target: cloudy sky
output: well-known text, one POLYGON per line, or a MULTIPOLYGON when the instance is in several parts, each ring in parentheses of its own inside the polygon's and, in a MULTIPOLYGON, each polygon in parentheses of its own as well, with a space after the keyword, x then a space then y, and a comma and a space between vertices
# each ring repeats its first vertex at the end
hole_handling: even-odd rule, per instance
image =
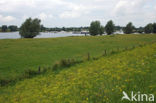
POLYGON ((113 20, 116 25, 120 25, 123 26, 129 22, 129 21, 133 22, 135 26, 143 26, 150 22, 156 22, 156 0, 0 0, 0 25, 5 24, 7 25, 12 24, 20 26, 23 21, 27 18, 30 17, 34 18, 36 17, 41 19, 42 20, 42 24, 47 27, 58 27, 69 26, 67 27, 74 26, 88 26, 92 20, 100 20, 103 25, 105 25, 108 20, 113 20))

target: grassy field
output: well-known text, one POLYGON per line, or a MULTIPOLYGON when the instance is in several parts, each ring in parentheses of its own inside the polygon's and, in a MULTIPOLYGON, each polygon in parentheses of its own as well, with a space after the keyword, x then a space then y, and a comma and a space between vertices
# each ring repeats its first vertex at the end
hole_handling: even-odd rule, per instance
POLYGON ((37 70, 39 66, 44 67, 48 66, 52 66, 55 62, 64 58, 72 58, 77 59, 84 58, 87 54, 89 52, 91 56, 101 56, 105 49, 109 51, 113 49, 120 48, 130 47, 145 43, 149 43, 155 40, 156 40, 156 35, 116 35, 114 36, 106 36, 86 37, 71 37, 59 38, 39 39, 24 39, 6 40, 0 40, 0 79, 11 78, 15 78, 22 75, 23 72, 28 69, 37 70))
MULTIPOLYGON (((140 47, 138 47, 132 50, 128 50, 123 52, 99 58, 101 59, 88 61, 62 70, 58 73, 49 70, 48 74, 43 74, 31 79, 27 79, 23 81, 17 83, 16 85, 7 87, 8 88, 2 87, 0 89, 0 99, 1 103, 128 103, 128 100, 121 101, 122 96, 122 91, 129 93, 132 91, 136 92, 140 91, 142 93, 152 94, 156 95, 156 77, 155 79, 156 71, 156 43, 140 47)), ((115 38, 124 38, 121 42, 125 42, 125 44, 120 43, 124 46, 126 45, 125 38, 128 38, 137 43, 137 39, 134 39, 132 35, 123 37, 119 36, 115 38)), ((140 36, 140 43, 143 38, 145 36, 140 36)), ((108 37, 112 41, 116 39, 108 37)), ((121 40, 123 39, 117 39, 117 40, 121 40)), ((115 43, 112 45, 115 46, 115 43)), ((105 39, 104 37, 101 39, 105 39)), ((133 36, 136 37, 138 36, 133 36)), ((94 37, 97 38, 99 37, 94 37)))

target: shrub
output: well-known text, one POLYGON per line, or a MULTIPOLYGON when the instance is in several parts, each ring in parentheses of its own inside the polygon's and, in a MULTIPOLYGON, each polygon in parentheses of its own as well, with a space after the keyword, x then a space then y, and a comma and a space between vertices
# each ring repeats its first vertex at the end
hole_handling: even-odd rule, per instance
POLYGON ((39 72, 34 70, 28 69, 26 71, 25 69, 24 76, 24 77, 29 78, 35 75, 39 74, 39 72))
POLYGON ((150 24, 147 24, 144 29, 144 32, 147 33, 152 33, 153 31, 153 26, 150 22, 150 24))
POLYGON ((112 20, 111 20, 109 21, 108 21, 105 27, 105 32, 106 30, 107 35, 110 35, 114 33, 115 27, 115 26, 112 20))
POLYGON ((10 83, 12 81, 8 79, 0 79, 0 86, 4 86, 10 83))
POLYGON ((38 35, 39 35, 40 29, 40 24, 41 20, 37 19, 38 18, 34 19, 29 18, 27 19, 26 20, 22 25, 20 28, 20 32, 19 32, 22 38, 33 38, 38 35))
POLYGON ((91 22, 89 30, 90 34, 90 35, 95 36, 100 34, 100 35, 104 34, 104 28, 101 24, 100 21, 95 21, 91 22))
POLYGON ((79 63, 77 62, 73 59, 61 59, 61 60, 56 62, 53 66, 53 70, 57 70, 55 69, 63 67, 68 67, 76 63, 79 63))
POLYGON ((125 26, 127 27, 123 28, 123 30, 125 34, 129 34, 133 33, 133 32, 135 28, 131 22, 130 22, 125 26))

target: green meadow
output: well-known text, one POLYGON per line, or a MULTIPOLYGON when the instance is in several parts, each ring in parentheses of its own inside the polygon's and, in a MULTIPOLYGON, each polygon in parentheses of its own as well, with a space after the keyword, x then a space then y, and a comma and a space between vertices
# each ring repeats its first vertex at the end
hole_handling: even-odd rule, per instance
POLYGON ((39 66, 43 68, 44 67, 51 67, 58 61, 65 58, 73 58, 77 60, 82 59, 86 57, 87 53, 89 53, 91 57, 96 57, 101 56, 104 52, 104 50, 110 51, 114 49, 114 50, 118 48, 121 49, 126 47, 126 48, 134 46, 137 46, 141 44, 151 43, 151 42, 156 40, 156 35, 148 34, 146 35, 116 35, 106 36, 102 36, 74 37, 67 37, 57 38, 37 39, 8 39, 0 40, 0 79, 11 78, 15 78, 21 76, 28 69, 33 70, 37 70, 39 66))
MULTIPOLYGON (((44 74, 42 74, 33 78, 20 81, 13 86, 3 87, 0 88, 0 102, 3 103, 127 103, 130 101, 126 100, 121 101, 122 96, 123 96, 122 92, 124 91, 130 95, 131 91, 143 93, 156 95, 156 77, 155 79, 156 71, 155 69, 156 65, 156 43, 149 43, 156 40, 156 35, 118 35, 114 36, 90 37, 74 37, 51 39, 34 39, 12 40, 1 40, 3 49, 6 43, 5 49, 1 50, 1 56, 3 52, 10 55, 10 56, 14 54, 14 59, 4 54, 3 60, 8 61, 8 65, 13 69, 5 68, 1 70, 4 77, 15 75, 19 75, 23 70, 29 67, 36 67, 40 65, 52 65, 54 61, 55 61, 61 58, 73 57, 77 57, 85 55, 85 53, 90 52, 93 56, 97 56, 103 53, 104 49, 110 50, 117 47, 121 48, 128 47, 142 43, 146 43, 146 45, 135 47, 137 48, 130 49, 109 55, 106 55, 95 60, 91 60, 69 67, 65 68, 58 72, 55 72, 51 70, 44 74), (8 72, 12 70, 12 74, 8 72)), ((2 66, 4 67, 8 66, 3 61, 2 66)), ((142 99, 145 100, 146 98, 142 99)), ((144 101, 141 102, 144 103, 144 101)))

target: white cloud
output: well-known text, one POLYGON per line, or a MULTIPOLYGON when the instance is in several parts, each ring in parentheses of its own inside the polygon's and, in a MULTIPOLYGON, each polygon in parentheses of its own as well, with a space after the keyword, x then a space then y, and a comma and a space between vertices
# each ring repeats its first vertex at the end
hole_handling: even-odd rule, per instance
POLYGON ((53 15, 44 13, 40 13, 38 17, 39 19, 44 20, 53 18, 53 15))
POLYGON ((51 14, 43 13, 43 12, 35 16, 32 16, 24 15, 22 18, 23 21, 30 17, 33 18, 38 18, 42 20, 43 21, 48 20, 53 18, 54 16, 51 14))
POLYGON ((77 12, 71 11, 66 11, 59 15, 60 18, 76 18, 80 17, 81 14, 77 12))
MULTIPOLYGON (((31 18, 37 17, 41 19, 45 25, 48 24, 53 26, 58 25, 64 25, 70 26, 71 24, 75 25, 80 25, 82 24, 89 25, 90 21, 100 19, 104 25, 108 20, 112 19, 115 23, 118 22, 119 26, 121 23, 121 25, 126 23, 130 21, 134 22, 138 25, 143 25, 147 23, 149 21, 154 21, 155 14, 156 8, 156 1, 154 0, 0 0, 0 11, 1 17, 5 18, 5 17, 1 15, 9 15, 15 18, 13 23, 11 20, 9 24, 14 23, 20 25, 20 23, 24 21, 24 19, 28 18, 29 17, 33 17, 31 18), (72 22, 73 19, 77 19, 76 21, 72 22), (146 19, 146 22, 142 21, 146 19), (71 23, 70 25, 68 24, 70 21, 71 23)), ((5 21, 4 18, 3 21, 5 21)))
POLYGON ((3 12, 14 12, 15 10, 17 11, 24 10, 20 8, 26 8, 35 7, 35 0, 1 0, 0 5, 0 11, 3 12))
POLYGON ((15 18, 11 16, 6 16, 0 15, 0 21, 3 22, 10 22, 14 20, 15 20, 15 18))
POLYGON ((156 6, 154 8, 156 11, 156 6))
POLYGON ((22 20, 25 20, 30 17, 26 15, 24 15, 23 17, 22 15, 22 20))
POLYGON ((69 10, 67 11, 65 11, 58 16, 61 18, 77 18, 85 15, 91 12, 95 7, 94 6, 90 7, 91 6, 78 5, 71 3, 67 4, 66 4, 69 10))
POLYGON ((152 6, 153 5, 156 5, 155 3, 152 4, 152 0, 119 0, 115 7, 114 8, 111 14, 113 16, 114 20, 118 22, 119 25, 125 25, 127 23, 131 21, 132 22, 136 25, 142 26, 150 22, 154 22, 155 12, 152 6))
POLYGON ((129 14, 138 13, 138 9, 140 13, 140 11, 141 11, 144 6, 144 4, 148 1, 146 0, 119 0, 119 1, 116 5, 114 9, 114 13, 119 14, 125 15, 129 14))

